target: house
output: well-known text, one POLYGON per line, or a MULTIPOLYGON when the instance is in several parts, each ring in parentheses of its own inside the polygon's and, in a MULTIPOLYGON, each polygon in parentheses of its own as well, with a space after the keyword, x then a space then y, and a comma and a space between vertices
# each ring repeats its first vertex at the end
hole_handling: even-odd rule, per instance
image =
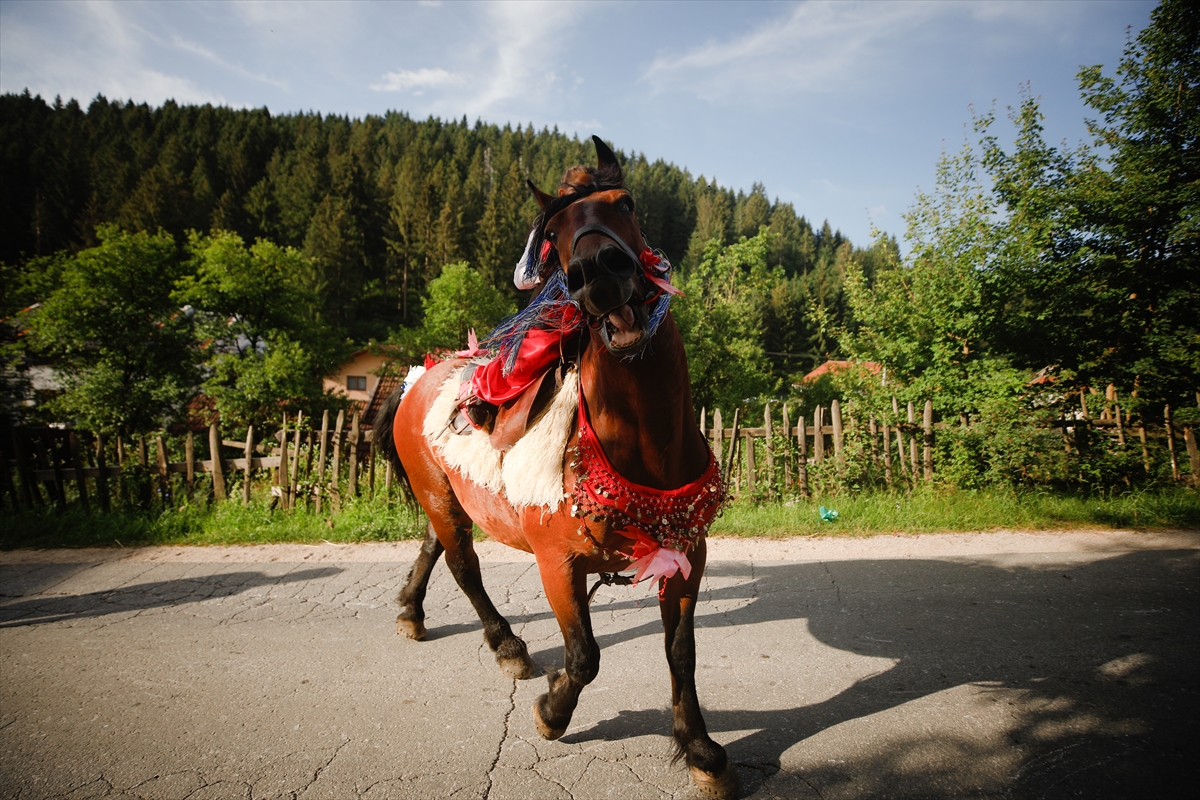
POLYGON ((376 347, 359 350, 339 366, 337 370, 324 378, 323 387, 325 391, 348 397, 352 404, 351 410, 360 412, 362 423, 368 426, 374 414, 387 396, 399 386, 402 375, 395 375, 385 368, 396 361, 396 355, 383 348, 376 347))

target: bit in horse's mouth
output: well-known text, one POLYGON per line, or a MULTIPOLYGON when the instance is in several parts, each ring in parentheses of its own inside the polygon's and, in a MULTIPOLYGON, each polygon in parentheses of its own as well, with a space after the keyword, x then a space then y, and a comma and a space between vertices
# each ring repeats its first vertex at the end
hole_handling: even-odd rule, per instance
POLYGON ((637 344, 644 334, 644 329, 637 323, 633 310, 629 304, 625 304, 608 314, 604 321, 611 346, 616 349, 624 349, 637 344))

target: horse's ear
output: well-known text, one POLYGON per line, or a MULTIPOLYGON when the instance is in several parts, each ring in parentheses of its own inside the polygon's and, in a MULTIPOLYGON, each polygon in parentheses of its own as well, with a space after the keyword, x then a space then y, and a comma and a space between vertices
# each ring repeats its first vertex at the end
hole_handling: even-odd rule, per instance
POLYGON ((532 181, 527 179, 527 184, 540 208, 543 212, 554 201, 554 197, 540 190, 532 181))
POLYGON ((594 135, 592 138, 595 144, 597 152, 598 171, 602 174, 607 173, 614 176, 619 183, 623 178, 621 167, 614 153, 600 137, 594 135))

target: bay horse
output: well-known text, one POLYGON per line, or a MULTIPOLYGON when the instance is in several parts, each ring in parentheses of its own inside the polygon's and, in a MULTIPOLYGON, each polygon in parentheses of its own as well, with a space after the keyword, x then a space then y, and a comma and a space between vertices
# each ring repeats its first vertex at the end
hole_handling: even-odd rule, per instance
POLYGON ((482 622, 484 636, 504 674, 516 679, 532 678, 537 669, 526 648, 486 594, 472 540, 472 522, 494 539, 535 556, 545 593, 565 640, 564 671, 548 673, 549 690, 534 703, 533 715, 538 734, 553 741, 565 733, 582 689, 597 676, 600 656, 588 613, 587 575, 624 570, 649 551, 673 556, 680 568, 668 577, 657 577, 667 664, 671 675, 675 761, 683 757, 698 788, 716 798, 734 797, 738 785, 723 748, 709 737, 696 694, 694 613, 706 559, 705 533, 725 494, 719 470, 695 418, 682 338, 661 296, 663 283, 639 262, 649 252, 616 156, 595 136, 599 166, 568 169, 557 198, 528 183, 542 211, 535 229, 549 264, 566 275, 542 277, 563 280, 585 323, 570 346, 578 351, 579 413, 562 461, 563 496, 557 507, 514 507, 503 494, 477 484, 446 463, 427 438, 426 417, 446 381, 466 362, 451 358, 432 367, 407 390, 390 396, 373 425, 403 487, 424 510, 429 520, 422 547, 399 597, 398 633, 419 641, 425 634, 423 601, 432 568, 441 555, 482 622), (616 508, 609 501, 623 490, 642 500, 616 508), (632 529, 654 532, 653 539, 632 529))

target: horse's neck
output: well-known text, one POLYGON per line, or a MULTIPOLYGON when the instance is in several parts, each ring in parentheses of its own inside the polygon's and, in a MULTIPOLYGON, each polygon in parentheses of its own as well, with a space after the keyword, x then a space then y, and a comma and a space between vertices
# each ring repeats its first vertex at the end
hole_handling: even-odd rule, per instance
POLYGON ((672 318, 667 315, 647 351, 639 357, 628 360, 615 359, 595 340, 585 353, 582 375, 590 422, 610 462, 623 477, 633 482, 661 489, 677 488, 697 478, 707 466, 708 451, 694 418, 686 358, 681 338, 672 318))

